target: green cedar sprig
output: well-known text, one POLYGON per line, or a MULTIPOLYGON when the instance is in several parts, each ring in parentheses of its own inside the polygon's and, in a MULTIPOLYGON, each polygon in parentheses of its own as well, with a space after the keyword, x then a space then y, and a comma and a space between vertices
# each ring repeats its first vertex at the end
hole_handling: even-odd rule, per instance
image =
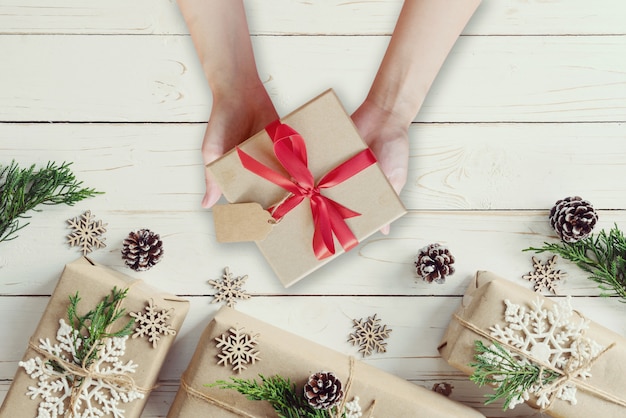
POLYGON ((487 384, 496 386, 495 393, 487 395, 486 405, 500 399, 504 399, 503 410, 507 410, 511 404, 515 405, 521 398, 523 393, 529 390, 532 386, 537 384, 546 385, 557 379, 559 374, 550 370, 543 370, 533 363, 517 361, 503 346, 496 342, 489 348, 481 340, 475 340, 475 362, 468 365, 475 369, 469 379, 480 386, 487 384))
POLYGON ((528 248, 524 250, 539 253, 546 251, 553 253, 573 262, 584 271, 590 274, 589 279, 599 284, 599 288, 603 291, 601 296, 617 296, 621 302, 626 302, 626 238, 616 225, 608 232, 602 230, 596 235, 589 236, 579 241, 572 243, 561 242, 557 243, 544 243, 544 247, 536 248, 528 248))
POLYGON ((97 359, 99 349, 103 343, 102 339, 107 338, 128 336, 132 331, 133 321, 131 318, 119 331, 111 332, 108 330, 113 324, 116 321, 125 315, 125 309, 119 307, 119 302, 123 300, 127 295, 128 289, 118 290, 115 286, 108 295, 96 305, 95 309, 91 310, 84 315, 77 315, 77 309, 80 298, 78 292, 74 295, 69 297, 70 301, 67 311, 69 323, 77 332, 75 334, 74 346, 78 363, 87 367, 97 359))
POLYGON ((212 387, 218 387, 222 389, 233 389, 244 395, 250 400, 268 401, 278 414, 279 418, 330 418, 330 410, 317 410, 313 408, 307 403, 302 394, 298 395, 296 391, 296 385, 291 383, 290 380, 278 375, 267 377, 259 374, 260 383, 255 379, 250 380, 231 377, 231 382, 220 380, 205 386, 212 387))
POLYGON ((102 193, 90 188, 81 188, 82 182, 77 181, 69 167, 71 163, 63 163, 59 166, 54 162, 48 162, 44 169, 35 170, 35 164, 27 168, 20 168, 16 162, 12 161, 10 165, 4 167, 0 166, 0 242, 17 238, 16 232, 28 225, 28 223, 19 224, 20 219, 29 218, 26 214, 29 210, 39 211, 36 207, 42 204, 52 205, 61 204, 72 205, 79 201, 102 193))

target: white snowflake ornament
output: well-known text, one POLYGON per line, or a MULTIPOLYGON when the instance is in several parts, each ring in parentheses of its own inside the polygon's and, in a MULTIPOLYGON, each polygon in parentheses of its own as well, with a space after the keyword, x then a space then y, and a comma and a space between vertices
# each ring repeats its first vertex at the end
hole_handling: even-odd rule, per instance
POLYGON ((258 334, 248 334, 243 332, 243 328, 231 328, 228 333, 215 338, 217 342, 216 347, 221 350, 218 356, 219 360, 217 364, 221 364, 225 366, 229 364, 232 366, 232 370, 239 373, 247 368, 246 365, 260 360, 259 353, 256 349, 258 334))
POLYGON ((81 340, 75 338, 76 331, 61 318, 56 337, 57 343, 52 344, 49 339, 40 339, 38 348, 52 360, 43 360, 38 356, 18 363, 18 367, 23 367, 28 376, 37 381, 37 386, 29 386, 26 395, 32 399, 41 398, 36 418, 63 418, 67 416, 74 418, 98 418, 108 414, 116 418, 124 418, 125 409, 121 409, 121 404, 144 398, 144 394, 131 384, 132 380, 129 375, 135 372, 138 365, 130 361, 124 363, 119 359, 125 354, 127 337, 104 338, 101 342, 96 359, 87 371, 77 364, 76 351, 73 341, 76 340, 79 346, 81 340))
POLYGON ((345 404, 344 413, 344 417, 347 418, 358 418, 362 417, 362 410, 360 406, 359 401, 360 400, 358 396, 355 396, 352 401, 348 402, 345 404))
MULTIPOLYGON (((505 318, 506 326, 497 325, 490 327, 490 334, 497 341, 519 349, 525 356, 514 353, 509 354, 522 365, 529 361, 544 365, 554 370, 559 370, 576 378, 585 379, 591 377, 590 371, 592 360, 602 352, 604 347, 584 336, 590 322, 577 316, 571 306, 569 296, 567 298, 557 303, 550 309, 544 307, 544 300, 539 298, 532 302, 530 309, 505 300, 505 318)), ((566 381, 549 391, 537 384, 533 385, 522 393, 508 405, 511 409, 529 399, 532 394, 537 397, 537 405, 543 409, 549 405, 553 397, 576 404, 576 387, 574 383, 566 381)))
POLYGON ((174 308, 166 310, 159 310, 158 306, 155 306, 152 299, 150 299, 148 304, 145 308, 146 313, 140 312, 132 312, 128 314, 134 318, 135 322, 139 324, 135 329, 135 333, 131 337, 136 338, 148 336, 148 341, 152 343, 154 349, 156 348, 158 343, 161 338, 161 335, 168 336, 175 336, 177 331, 168 324, 171 314, 174 310, 174 308))

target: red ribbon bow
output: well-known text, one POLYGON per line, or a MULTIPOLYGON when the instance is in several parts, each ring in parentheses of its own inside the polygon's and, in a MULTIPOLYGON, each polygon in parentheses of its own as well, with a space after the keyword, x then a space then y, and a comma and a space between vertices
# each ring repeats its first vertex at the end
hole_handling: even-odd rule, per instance
POLYGON ((284 201, 269 209, 275 219, 279 220, 302 202, 305 198, 309 198, 315 230, 313 238, 313 249, 316 257, 321 260, 335 253, 334 235, 346 252, 357 245, 358 241, 344 220, 361 214, 351 210, 320 193, 321 189, 329 188, 341 183, 376 162, 376 158, 368 147, 333 169, 320 179, 317 185, 308 166, 306 145, 303 138, 291 127, 278 121, 271 123, 265 128, 273 142, 274 154, 283 167, 291 177, 291 180, 261 163, 237 147, 237 151, 243 166, 248 170, 283 188, 290 193, 284 201))

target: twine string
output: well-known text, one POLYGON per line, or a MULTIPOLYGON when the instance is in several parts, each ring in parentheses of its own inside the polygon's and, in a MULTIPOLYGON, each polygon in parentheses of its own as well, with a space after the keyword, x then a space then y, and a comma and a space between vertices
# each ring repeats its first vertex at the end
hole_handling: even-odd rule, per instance
MULTIPOLYGON (((62 372, 43 368, 44 372, 51 376, 58 376, 64 379, 73 378, 73 383, 69 398, 69 404, 65 415, 71 417, 77 414, 76 409, 76 404, 79 400, 82 387, 87 378, 100 381, 112 386, 121 392, 127 393, 134 391, 144 394, 147 394, 156 387, 144 388, 138 386, 133 378, 128 373, 108 374, 94 371, 95 363, 93 361, 88 367, 87 362, 97 348, 98 344, 93 345, 82 360, 80 365, 62 358, 60 353, 56 355, 45 350, 33 341, 33 336, 29 341, 28 346, 44 358, 46 362, 56 362, 64 371, 62 372)), ((118 310, 124 299, 119 299, 114 307, 114 311, 118 310)), ((135 280, 127 286, 126 291, 127 291, 141 280, 135 280)), ((113 324, 110 324, 105 331, 108 332, 113 324)), ((70 324, 73 330, 73 324, 70 324)))
MULTIPOLYGON (((229 404, 214 397, 207 393, 201 392, 195 389, 188 383, 186 373, 184 373, 181 377, 180 381, 181 389, 189 395, 195 398, 208 403, 211 405, 219 407, 240 417, 247 418, 255 418, 255 416, 235 406, 229 404)), ((352 385, 354 374, 355 365, 356 365, 354 357, 350 355, 349 360, 349 373, 347 382, 344 391, 344 396, 340 404, 335 413, 334 418, 341 418, 344 410, 347 397, 352 385)), ((376 402, 375 398, 369 408, 368 418, 372 417, 373 412, 376 402)))
POLYGON ((580 379, 577 375, 581 372, 593 366, 598 359, 610 349, 614 347, 616 343, 612 343, 595 356, 585 359, 574 367, 573 364, 574 358, 570 357, 565 369, 560 369, 534 358, 528 353, 508 343, 499 340, 472 323, 462 318, 458 314, 454 314, 453 318, 463 326, 488 340, 492 342, 496 342, 509 350, 529 359, 540 367, 540 377, 547 369, 561 376, 549 385, 541 385, 540 395, 544 393, 549 393, 550 395, 548 406, 541 410, 547 410, 551 408, 557 392, 568 384, 573 384, 578 388, 590 393, 603 399, 626 408, 626 400, 620 398, 601 389, 595 387, 580 379))

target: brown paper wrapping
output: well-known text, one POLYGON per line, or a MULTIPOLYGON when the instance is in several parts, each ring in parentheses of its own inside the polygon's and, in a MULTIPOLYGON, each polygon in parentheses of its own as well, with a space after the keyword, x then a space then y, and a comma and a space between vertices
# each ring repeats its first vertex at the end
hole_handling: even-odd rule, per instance
MULTIPOLYGON (((506 326, 504 319, 505 299, 522 306, 526 306, 537 298, 543 298, 548 309, 554 305, 553 301, 504 279, 499 278, 492 273, 482 271, 477 273, 464 295, 461 306, 456 313, 459 317, 485 331, 494 325, 506 326)), ((615 343, 613 347, 597 358, 591 369, 591 378, 584 381, 591 386, 626 401, 626 339, 619 335, 591 321, 584 335, 605 347, 615 343)), ((489 346, 489 341, 463 325, 454 316, 439 347, 439 352, 448 363, 469 375, 473 373, 473 369, 468 364, 474 361, 474 340, 481 340, 489 346)), ((610 417, 626 417, 626 409, 578 387, 576 396, 578 404, 572 405, 567 401, 555 399, 546 412, 549 416, 567 418, 610 417)), ((527 402, 531 407, 538 407, 532 399, 527 402)))
MULTIPOLYGON (((317 181, 325 174, 367 147, 360 137, 354 125, 332 90, 330 89, 280 120, 299 132, 306 142, 309 167, 317 181)), ((314 228, 308 200, 306 200, 290 212, 276 225, 265 239, 256 243, 284 286, 287 287, 344 252, 336 239, 336 254, 318 261, 312 249, 312 240, 314 228)), ((362 215, 345 220, 359 241, 363 240, 407 212, 379 166, 375 164, 334 187, 324 190, 323 194, 362 215)), ((220 186, 226 199, 232 203, 259 202, 264 209, 281 201, 288 194, 285 190, 247 170, 243 167, 235 150, 231 151, 207 167, 220 186)), ((241 149, 259 161, 281 173, 286 174, 273 154, 272 142, 267 132, 261 131, 240 145, 241 149)))
MULTIPOLYGON (((176 296, 153 289, 140 280, 136 280, 123 274, 94 263, 83 257, 72 263, 66 265, 61 277, 31 340, 35 345, 39 345, 39 338, 48 338, 55 343, 60 319, 67 320, 68 297, 79 292, 78 315, 83 315, 97 305, 105 296, 109 295, 113 287, 130 289, 121 306, 127 312, 144 312, 149 298, 153 299, 155 305, 162 309, 174 308, 169 322, 174 329, 179 330, 189 308, 189 302, 176 296)), ((124 362, 130 360, 139 365, 133 373, 129 374, 134 380, 137 387, 144 389, 154 388, 162 364, 175 337, 163 335, 156 348, 144 337, 127 339, 124 358, 124 362)), ((43 400, 39 397, 32 400, 25 395, 29 386, 36 386, 37 381, 28 376, 22 367, 19 367, 8 393, 0 410, 0 417, 6 418, 29 417, 37 416, 38 405, 43 400)), ((146 392, 144 398, 122 404, 126 418, 134 418, 139 417, 150 394, 146 392)), ((28 346, 23 361, 41 355, 28 346)), ((121 328, 132 317, 127 315, 117 321, 121 328)), ((104 417, 113 416, 108 414, 104 417)))
MULTIPOLYGON (((320 371, 333 371, 342 382, 345 390, 350 372, 350 357, 267 324, 225 306, 217 314, 204 331, 191 362, 181 378, 181 385, 167 418, 185 418, 208 417, 217 418, 252 417, 272 417, 277 415, 268 402, 248 400, 236 391, 203 386, 219 380, 228 380, 232 376, 247 379, 258 379, 259 374, 266 376, 280 375, 291 380, 301 390, 310 374, 320 371), (250 365, 242 373, 236 374, 228 367, 217 364, 217 350, 215 339, 233 328, 242 328, 246 333, 259 334, 257 348, 261 360, 250 365), (191 386, 190 390, 185 390, 184 385, 191 386), (200 392, 203 396, 194 395, 195 391, 200 392), (220 402, 226 404, 225 408, 219 406, 220 402), (211 397, 211 402, 201 396, 211 397)), ((484 417, 479 412, 448 399, 441 395, 358 361, 353 361, 351 390, 346 394, 348 402, 358 395, 363 412, 363 417, 367 417, 371 403, 376 400, 373 415, 377 417, 427 417, 431 418, 468 417, 484 417)))

